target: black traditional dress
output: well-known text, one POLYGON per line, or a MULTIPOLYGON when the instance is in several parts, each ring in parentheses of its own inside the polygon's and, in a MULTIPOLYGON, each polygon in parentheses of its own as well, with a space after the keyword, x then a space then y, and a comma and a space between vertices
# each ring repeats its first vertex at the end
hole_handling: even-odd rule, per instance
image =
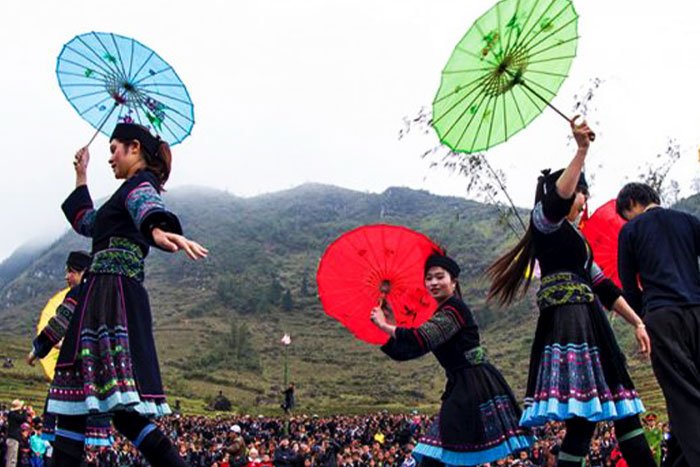
POLYGON ((625 357, 618 345, 601 304, 609 309, 622 293, 594 262, 591 248, 579 230, 566 219, 575 198, 564 199, 557 193, 554 176, 545 181, 543 199, 537 203, 531 215, 535 253, 541 269, 541 286, 537 296, 540 313, 532 349, 527 390, 521 425, 528 427, 541 425, 550 420, 564 420, 580 416, 590 421, 615 420, 644 412, 644 408, 627 371, 625 357))
POLYGON ((92 253, 93 259, 80 290, 75 311, 62 346, 49 394, 48 411, 61 415, 81 415, 93 413, 107 413, 119 410, 132 410, 150 417, 170 414, 163 390, 152 329, 152 317, 147 293, 142 284, 144 277, 144 261, 153 242, 151 232, 156 226, 168 232, 182 233, 178 218, 166 210, 159 193, 159 183, 156 175, 146 169, 127 179, 105 204, 95 211, 87 186, 81 186, 75 189, 63 204, 64 213, 76 231, 93 239, 92 253))
POLYGON ((480 464, 503 458, 514 452, 531 447, 533 440, 528 431, 518 425, 520 410, 510 388, 498 370, 487 361, 485 354, 479 343, 478 327, 470 310, 460 298, 452 296, 439 307, 432 317, 418 328, 396 328, 395 338, 391 338, 381 349, 394 360, 407 360, 417 358, 432 351, 446 372, 447 382, 439 414, 427 433, 421 438, 413 453, 418 461, 426 456, 448 465, 463 466, 480 464))
MULTIPOLYGON (((62 302, 56 310, 56 314, 50 320, 34 340, 33 344, 34 354, 40 359, 45 358, 54 346, 58 344, 64 337, 74 312, 79 297, 80 285, 69 289, 62 302)), ((108 446, 112 444, 111 427, 110 418, 99 415, 89 416, 86 424, 85 443, 90 446, 108 446)), ((44 409, 41 438, 51 442, 55 442, 56 415, 47 410, 48 399, 44 409)))

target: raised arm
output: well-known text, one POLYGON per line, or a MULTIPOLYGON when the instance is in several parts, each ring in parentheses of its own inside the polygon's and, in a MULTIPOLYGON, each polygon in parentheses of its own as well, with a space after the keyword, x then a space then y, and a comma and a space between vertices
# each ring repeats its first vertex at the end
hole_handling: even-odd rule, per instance
POLYGON ((82 186, 87 185, 87 168, 89 164, 90 155, 88 147, 83 147, 77 151, 73 162, 76 175, 76 188, 82 186))
POLYGON ((73 163, 76 175, 76 186, 74 190, 63 203, 61 207, 67 220, 78 234, 89 237, 93 236, 93 228, 96 212, 89 192, 87 186, 87 168, 89 160, 89 152, 86 148, 82 148, 77 152, 73 163))
POLYGON ((565 199, 571 198, 575 193, 579 178, 585 162, 586 157, 590 144, 590 137, 591 131, 586 122, 576 125, 575 120, 580 116, 575 116, 571 123, 571 127, 573 135, 578 147, 576 154, 557 181, 556 186, 558 192, 561 197, 565 199))

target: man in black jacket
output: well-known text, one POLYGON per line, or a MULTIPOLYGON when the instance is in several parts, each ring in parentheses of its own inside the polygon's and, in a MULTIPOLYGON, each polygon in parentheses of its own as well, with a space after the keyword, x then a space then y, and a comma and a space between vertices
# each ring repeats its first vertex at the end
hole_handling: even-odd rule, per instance
POLYGON ((629 221, 620 231, 618 262, 620 278, 627 299, 634 309, 643 316, 652 344, 651 360, 653 369, 665 396, 670 420, 687 466, 700 466, 700 360, 700 270, 698 266, 700 251, 700 220, 690 214, 661 207, 658 194, 649 186, 641 183, 626 184, 618 195, 616 205, 617 213, 629 221))

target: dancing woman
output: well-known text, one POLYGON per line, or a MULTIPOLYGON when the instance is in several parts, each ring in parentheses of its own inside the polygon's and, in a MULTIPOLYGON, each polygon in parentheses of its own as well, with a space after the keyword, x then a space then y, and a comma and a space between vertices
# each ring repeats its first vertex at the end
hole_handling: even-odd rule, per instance
MULTIPOLYGON (((91 256, 86 251, 71 251, 67 259, 66 264, 65 279, 69 289, 62 302, 58 307, 55 314, 33 341, 32 349, 27 356, 26 361, 32 367, 37 360, 45 358, 53 347, 59 346, 63 339, 75 309, 83 277, 91 262, 91 256)), ((111 421, 108 416, 100 415, 87 417, 85 439, 85 444, 91 446, 109 446, 113 441, 111 434, 111 421)), ((48 412, 45 405, 42 420, 42 439, 53 443, 55 439, 56 416, 48 412)))
POLYGON ((540 426, 551 420, 565 421, 567 430, 558 458, 558 466, 582 466, 597 422, 614 419, 617 439, 624 457, 630 467, 651 467, 655 465, 638 416, 644 409, 626 368, 624 356, 619 347, 600 303, 619 314, 634 327, 640 352, 648 356, 650 351, 649 339, 642 321, 622 297, 621 292, 594 262, 591 248, 574 223, 582 210, 588 195, 588 187, 582 170, 590 143, 590 130, 584 121, 581 125, 572 123, 572 132, 579 148, 567 168, 553 173, 545 170, 538 180, 534 207, 527 232, 517 245, 489 267, 488 273, 492 280, 488 299, 497 299, 502 305, 511 303, 520 290, 523 294, 529 285, 535 261, 539 262, 542 278, 537 300, 540 313, 532 349, 524 411, 520 423, 526 427, 540 426))
POLYGON ((380 306, 372 310, 371 319, 378 328, 392 337, 381 349, 393 359, 401 361, 417 358, 432 351, 447 374, 447 383, 438 417, 413 451, 413 456, 425 466, 451 465, 456 466, 469 466, 494 461, 531 446, 533 441, 527 430, 518 426, 520 410, 510 388, 497 369, 488 362, 480 343, 478 327, 469 308, 462 300, 457 280, 460 272, 458 264, 452 258, 436 253, 429 257, 425 264, 425 286, 438 303, 437 309, 429 320, 417 328, 398 327, 388 323, 384 312, 380 306))
POLYGON ((143 286, 145 258, 151 245, 169 252, 184 250, 191 259, 206 257, 207 250, 183 236, 178 218, 165 209, 160 193, 170 174, 171 156, 169 146, 142 126, 134 124, 118 124, 111 137, 109 162, 116 178, 126 180, 99 209, 95 210, 87 186, 88 149, 83 147, 75 156, 76 186, 61 208, 77 233, 92 238, 92 262, 80 291, 58 360, 54 379, 49 392, 48 411, 58 415, 54 458, 57 466, 79 465, 82 456, 87 414, 111 414, 115 428, 131 440, 153 466, 186 466, 168 439, 149 419, 170 413, 162 387, 152 328, 152 317, 147 293, 143 286))

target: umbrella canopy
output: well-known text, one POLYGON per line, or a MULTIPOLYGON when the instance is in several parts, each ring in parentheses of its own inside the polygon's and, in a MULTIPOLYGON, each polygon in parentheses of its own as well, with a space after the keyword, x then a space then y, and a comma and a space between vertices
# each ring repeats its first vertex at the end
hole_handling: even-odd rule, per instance
POLYGON ((420 325, 432 315, 438 305, 424 287, 424 267, 426 259, 434 252, 442 250, 427 237, 404 227, 380 224, 360 227, 344 234, 328 247, 321 260, 317 274, 318 291, 325 313, 338 320, 359 339, 372 344, 384 344, 389 337, 370 322, 370 310, 381 303, 389 304, 385 309, 391 310, 389 318, 397 325, 411 327, 420 325))
POLYGON ((110 136, 117 123, 137 123, 145 126, 171 145, 179 143, 190 134, 194 123, 193 105, 187 90, 172 67, 153 51, 136 40, 111 33, 92 32, 76 36, 64 46, 57 60, 56 72, 61 90, 80 116, 91 124, 98 131, 110 136))
POLYGON ((592 248, 595 261, 602 270, 606 277, 610 278, 619 287, 621 287, 618 271, 618 239, 619 233, 626 221, 617 214, 615 205, 617 200, 613 199, 604 204, 595 211, 586 222, 582 229, 582 231, 592 248))
POLYGON ((482 151, 507 140, 537 117, 556 94, 567 75, 577 49, 577 14, 570 0, 502 0, 479 18, 457 44, 442 73, 441 83, 433 103, 433 126, 442 142, 456 152, 475 152, 482 151))
MULTIPOLYGON (((41 313, 39 321, 37 325, 37 335, 42 331, 52 317, 54 317, 59 306, 62 302, 70 289, 66 288, 55 295, 48 301, 41 313)), ((55 367, 59 354, 59 350, 55 348, 52 348, 46 357, 41 360, 41 364, 44 371, 49 380, 53 381, 55 367)))

